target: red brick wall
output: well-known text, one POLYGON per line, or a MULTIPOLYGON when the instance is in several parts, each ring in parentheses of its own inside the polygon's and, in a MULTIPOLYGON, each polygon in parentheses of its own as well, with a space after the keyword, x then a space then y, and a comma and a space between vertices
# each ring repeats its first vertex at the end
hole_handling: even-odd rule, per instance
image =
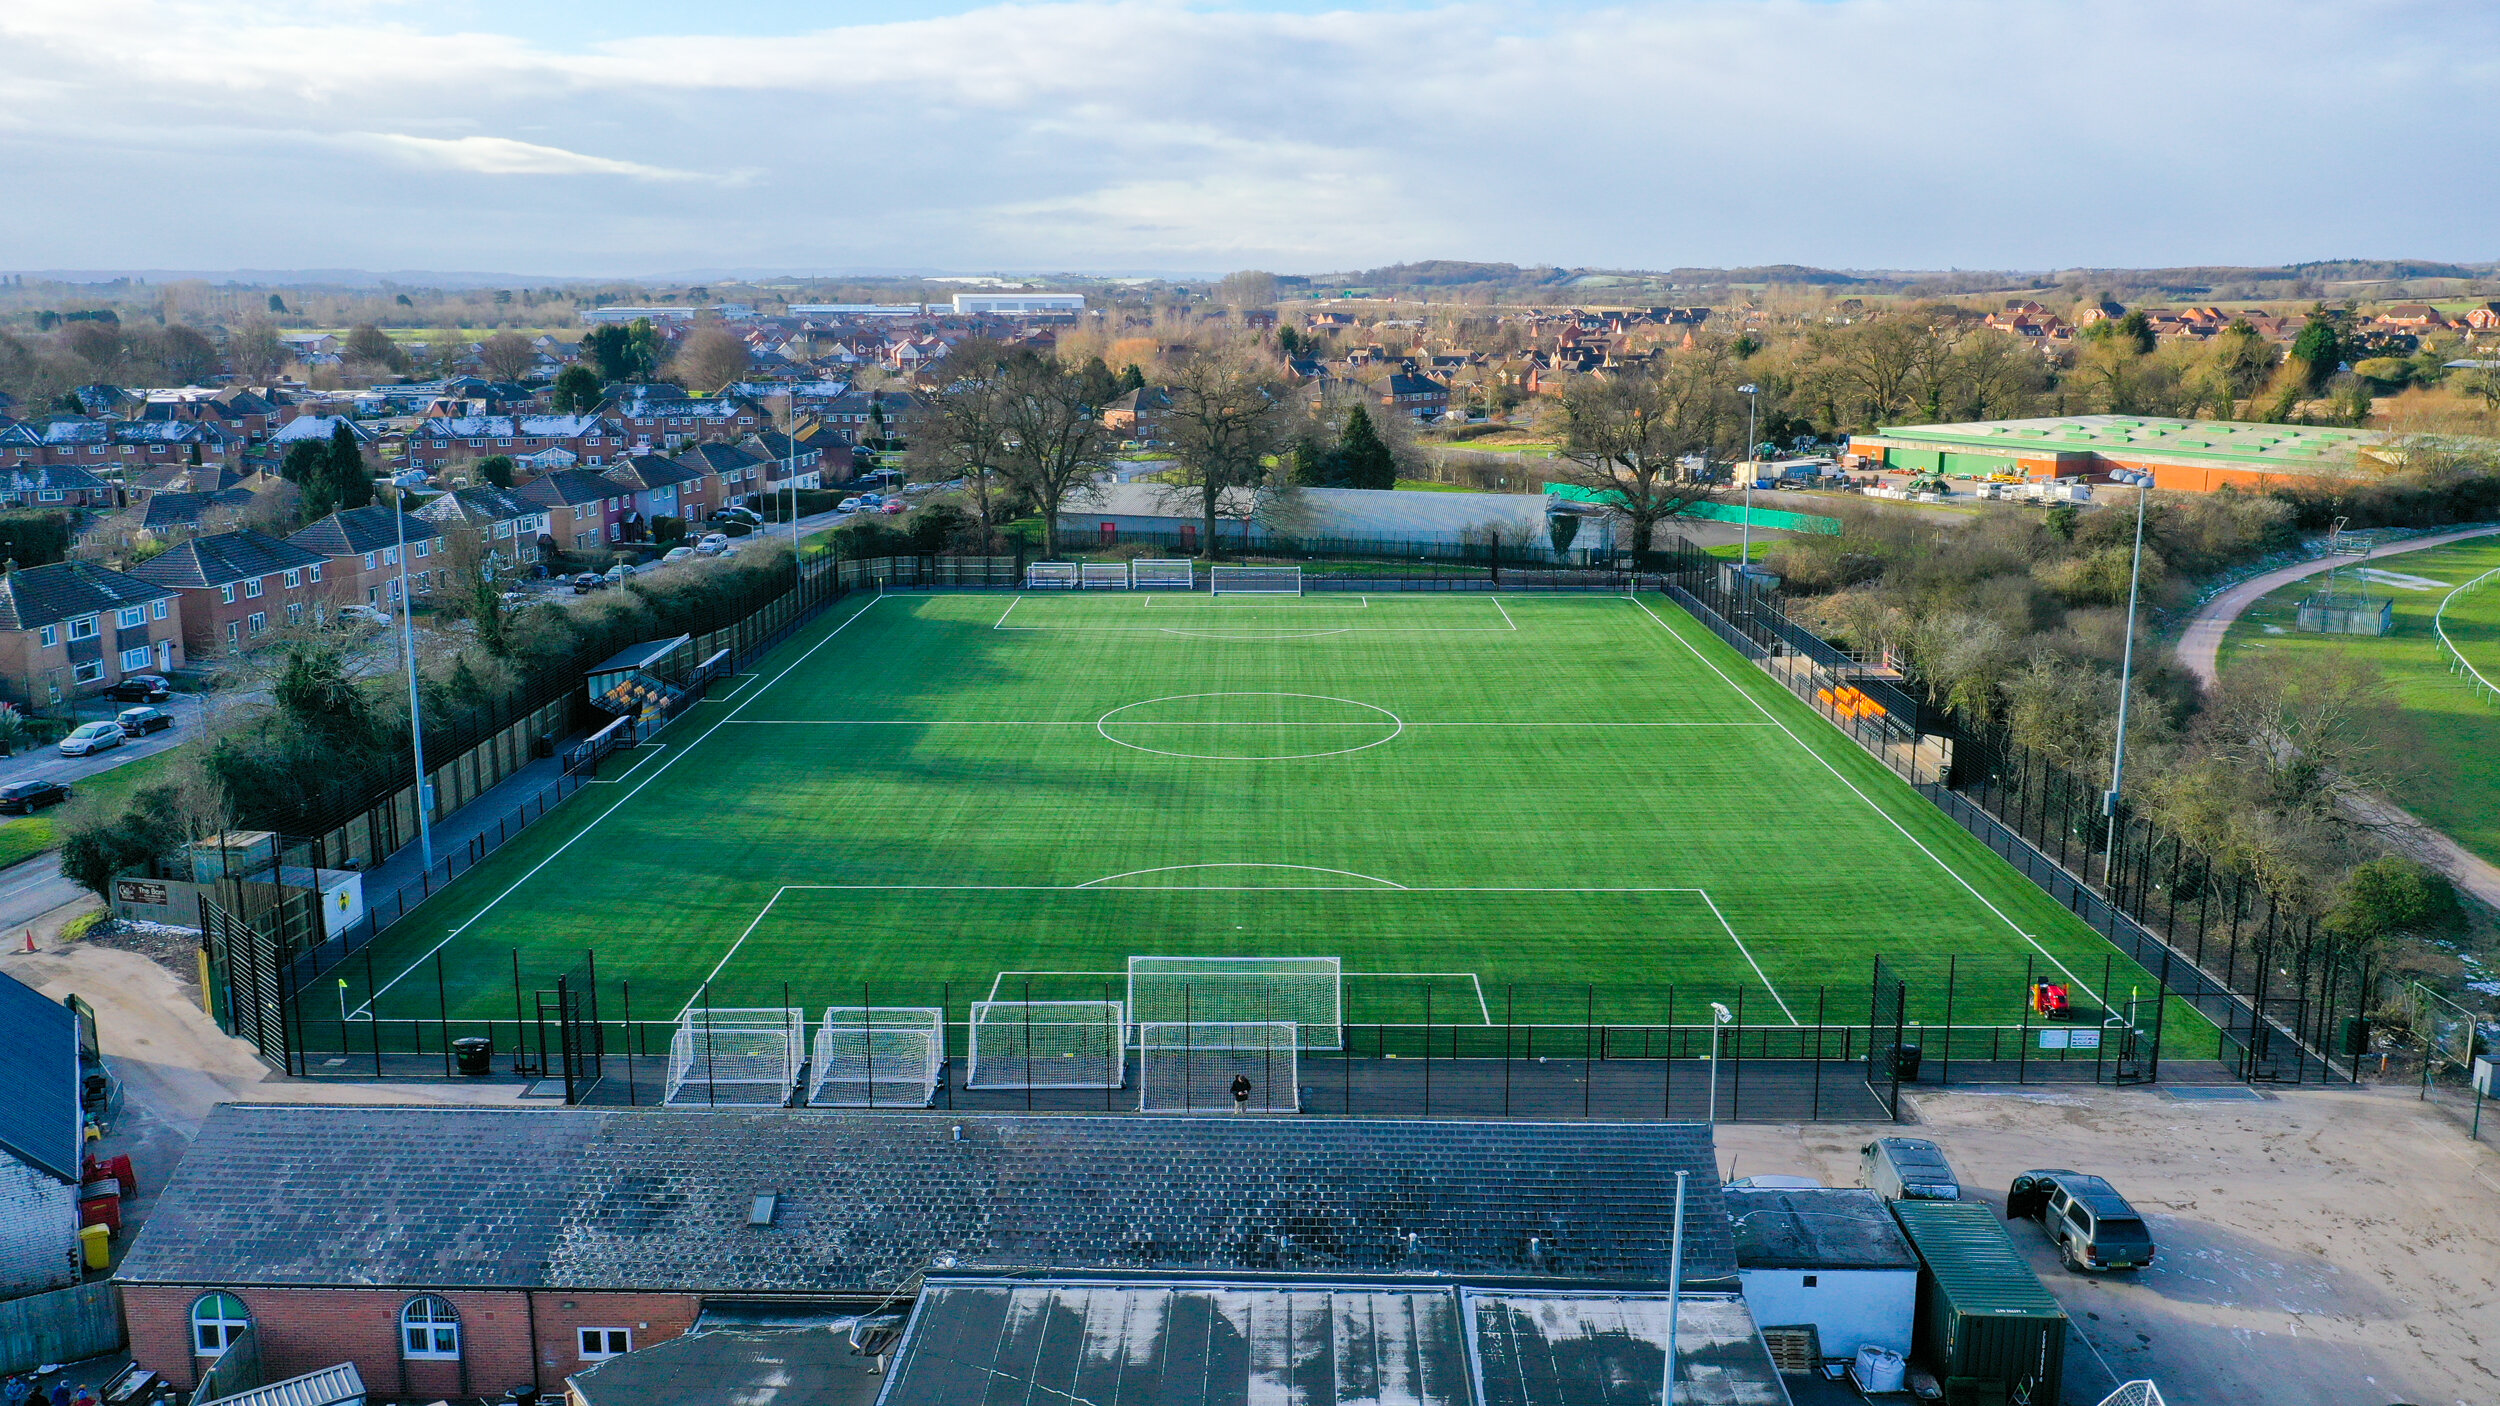
MULTIPOLYGON (((582 1365, 575 1330, 582 1327, 626 1328, 636 1349, 683 1335, 701 1309, 696 1295, 455 1290, 441 1293, 460 1313, 462 1357, 459 1361, 405 1360, 400 1351, 399 1315, 413 1290, 246 1288, 233 1291, 251 1312, 268 1380, 273 1381, 353 1360, 374 1398, 494 1397, 513 1385, 532 1382, 550 1390, 582 1365), (534 1311, 537 1331, 536 1369, 533 1375, 530 1329, 534 1311)), ((200 1289, 124 1285, 121 1294, 133 1359, 188 1390, 206 1362, 191 1353, 190 1309, 200 1289)))

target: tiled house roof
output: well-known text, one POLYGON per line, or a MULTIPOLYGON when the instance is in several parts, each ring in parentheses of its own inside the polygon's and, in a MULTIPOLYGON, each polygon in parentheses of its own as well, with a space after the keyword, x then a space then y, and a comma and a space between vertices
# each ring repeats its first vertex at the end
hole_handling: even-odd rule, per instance
POLYGON ((324 556, 270 536, 246 529, 191 539, 132 567, 129 574, 163 585, 180 588, 215 587, 292 568, 323 564, 324 556))
POLYGON ((354 555, 396 546, 402 539, 410 543, 440 537, 441 531, 434 523, 411 513, 403 517, 387 505, 371 505, 333 513, 291 534, 287 540, 294 545, 327 556, 354 555))
POLYGON ((109 609, 166 599, 176 593, 164 585, 86 562, 64 562, 16 570, 0 578, 0 630, 23 630, 109 609))

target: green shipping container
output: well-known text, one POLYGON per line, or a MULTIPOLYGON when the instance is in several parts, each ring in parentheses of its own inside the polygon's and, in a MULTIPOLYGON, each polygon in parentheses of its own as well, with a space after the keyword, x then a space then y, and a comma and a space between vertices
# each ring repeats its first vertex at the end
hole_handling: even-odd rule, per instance
POLYGON ((1972 1201, 1899 1201, 1891 1207, 1921 1261, 1912 1356, 1942 1381, 1949 1406, 2057 1406, 2062 1388, 2062 1365, 2068 1327, 2068 1317, 2041 1283, 1991 1207, 1972 1201))

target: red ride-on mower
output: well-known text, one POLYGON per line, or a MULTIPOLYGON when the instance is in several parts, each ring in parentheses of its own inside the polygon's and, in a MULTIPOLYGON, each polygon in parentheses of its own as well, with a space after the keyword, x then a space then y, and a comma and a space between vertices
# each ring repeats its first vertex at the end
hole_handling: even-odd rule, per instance
POLYGON ((2068 988, 2063 984, 2040 981, 2032 984, 2030 995, 2030 1007, 2036 1015, 2049 1020, 2068 1020, 2074 1013, 2069 1003, 2068 988))

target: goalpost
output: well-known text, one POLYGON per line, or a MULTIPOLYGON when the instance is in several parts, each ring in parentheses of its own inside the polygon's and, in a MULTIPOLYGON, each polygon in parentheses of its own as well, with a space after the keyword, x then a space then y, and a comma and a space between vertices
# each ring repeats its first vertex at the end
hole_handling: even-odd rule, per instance
POLYGON ((1215 595, 1303 595, 1302 567, 1298 566, 1238 566, 1214 565, 1209 568, 1210 594, 1215 595))
POLYGON ((727 1105, 786 1107, 797 1084, 804 1042, 805 1011, 795 1008, 691 1008, 684 1012, 672 1037, 663 1104, 680 1107, 727 1105))
POLYGON ((1177 957, 1131 956, 1128 962, 1128 1013, 1137 1024, 1284 1023, 1295 1026, 1300 1049, 1335 1050, 1342 1047, 1342 971, 1339 957, 1177 957))
POLYGON ((1059 1088, 1119 1088, 1125 1083, 1126 1013, 1120 1001, 984 1001, 972 1006, 966 1087, 980 1089, 1059 1088))
POLYGON ((821 1107, 926 1107, 934 1101, 944 1057, 943 1012, 938 1008, 861 1007, 828 1007, 813 1039, 806 1105, 821 1107))
POLYGON ((1194 591, 1196 584, 1194 561, 1190 559, 1139 559, 1131 563, 1133 587, 1137 589, 1171 589, 1194 591))
POLYGON ((1028 564, 1025 583, 1026 589, 1075 589, 1079 583, 1079 564, 1067 562, 1034 562, 1028 564))
POLYGON ((1257 1113, 1299 1112, 1298 1054, 1301 1044, 1292 1021, 1150 1023, 1139 1025, 1140 1112, 1175 1113, 1241 1111, 1257 1113))
POLYGON ((1095 563, 1089 562, 1081 565, 1079 585, 1086 589, 1108 588, 1113 589, 1130 589, 1130 571, 1126 562, 1095 563))

